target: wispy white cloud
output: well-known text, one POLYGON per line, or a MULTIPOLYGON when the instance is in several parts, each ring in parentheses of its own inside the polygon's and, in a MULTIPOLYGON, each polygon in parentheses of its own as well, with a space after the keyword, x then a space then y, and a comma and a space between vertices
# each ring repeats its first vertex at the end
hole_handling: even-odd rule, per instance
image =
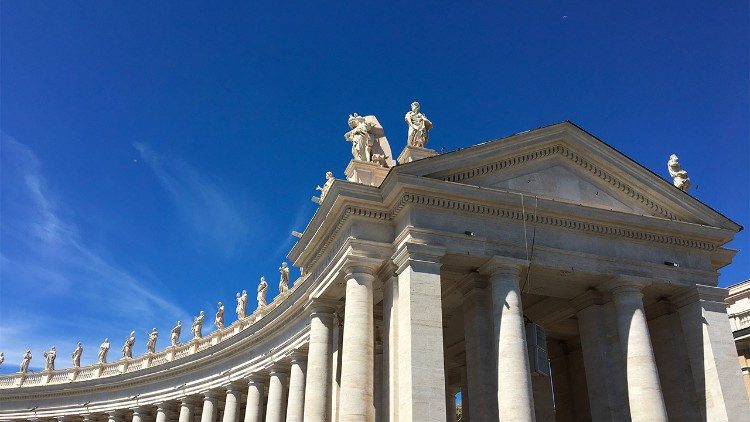
POLYGON ((153 171, 162 186, 170 196, 178 213, 194 234, 193 238, 203 250, 207 247, 228 255, 234 254, 243 243, 247 241, 250 231, 249 216, 243 214, 239 205, 232 199, 231 195, 208 177, 183 160, 178 158, 159 155, 148 144, 135 142, 134 146, 143 160, 153 171))
POLYGON ((168 327, 175 319, 187 319, 189 314, 157 291, 163 284, 149 272, 138 274, 119 265, 103 251, 92 247, 82 235, 70 211, 52 194, 38 158, 26 145, 2 133, 0 147, 2 162, 1 194, 0 279, 0 340, 7 363, 2 370, 6 370, 19 360, 23 351, 30 347, 37 357, 54 343, 62 351, 72 348, 76 341, 85 341, 87 346, 83 361, 93 360, 99 343, 105 337, 123 337, 129 329, 157 326, 168 327))

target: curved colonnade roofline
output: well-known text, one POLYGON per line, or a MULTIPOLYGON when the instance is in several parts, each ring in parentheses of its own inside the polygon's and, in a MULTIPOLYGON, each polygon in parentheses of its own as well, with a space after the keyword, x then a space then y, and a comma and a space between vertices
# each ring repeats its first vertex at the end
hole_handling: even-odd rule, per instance
POLYGON ((298 278, 289 289, 278 294, 271 303, 264 306, 258 306, 252 314, 239 318, 226 327, 219 328, 205 336, 195 337, 183 343, 168 346, 161 351, 151 352, 132 358, 122 357, 114 361, 83 366, 33 372, 22 372, 0 375, 0 389, 10 389, 34 387, 59 384, 68 384, 119 376, 127 373, 131 377, 138 377, 142 371, 173 363, 179 364, 186 358, 207 350, 213 354, 227 346, 229 339, 253 337, 269 324, 258 326, 260 322, 272 322, 279 317, 275 311, 285 305, 290 305, 285 309, 281 309, 281 314, 303 298, 296 294, 300 287, 308 277, 304 276, 298 278), (257 328, 256 332, 248 332, 252 328, 257 328))

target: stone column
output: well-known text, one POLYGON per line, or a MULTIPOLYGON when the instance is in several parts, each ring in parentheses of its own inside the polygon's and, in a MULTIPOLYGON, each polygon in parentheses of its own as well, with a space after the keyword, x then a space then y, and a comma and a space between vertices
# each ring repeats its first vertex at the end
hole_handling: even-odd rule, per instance
POLYGON ((626 420, 630 418, 629 405, 627 397, 627 383, 622 356, 617 335, 617 328, 612 307, 606 305, 601 293, 593 289, 573 299, 573 305, 576 309, 583 357, 586 375, 587 389, 592 420, 626 420))
POLYGON ((697 285, 670 299, 676 306, 681 323, 695 388, 702 419, 712 421, 717 420, 750 420, 748 400, 744 388, 733 336, 726 313, 726 305, 724 301, 727 295, 726 289, 701 285, 697 285))
MULTIPOLYGON (((462 307, 463 308, 467 379, 467 390, 471 397, 471 414, 479 420, 500 420, 497 411, 496 382, 495 378, 487 375, 494 372, 494 337, 492 321, 492 304, 489 289, 485 280, 477 273, 472 273, 466 278, 461 286, 464 295, 462 307)), ((463 405, 464 410, 469 406, 463 405)))
POLYGON ((325 421, 329 420, 330 414, 329 410, 331 397, 332 357, 332 337, 334 308, 328 304, 318 303, 313 305, 311 313, 309 350, 307 360, 307 371, 304 398, 304 420, 316 420, 325 421))
MULTIPOLYGON (((187 397, 182 399, 180 403, 179 418, 179 422, 193 422, 194 418, 195 403, 193 399, 187 397)), ((136 422, 135 420, 132 422, 136 422)))
POLYGON ((440 269, 445 248, 409 243, 402 245, 393 256, 398 282, 398 397, 399 403, 398 416, 400 420, 442 421, 446 414, 444 394, 445 388, 442 300, 440 269))
POLYGON ((470 396, 468 390, 468 380, 467 369, 466 365, 461 367, 460 375, 461 377, 461 394, 462 420, 464 422, 471 422, 470 401, 470 396))
POLYGON ((643 285, 641 281, 623 277, 617 279, 618 285, 612 289, 612 293, 617 315, 618 334, 626 364, 627 380, 631 419, 635 422, 642 421, 667 421, 667 416, 657 370, 642 300, 642 290, 643 285))
POLYGON ((244 422, 262 422, 264 398, 264 384, 262 380, 259 376, 251 376, 248 381, 248 387, 246 408, 244 422))
POLYGON ((356 421, 373 421, 374 415, 373 409, 374 351, 373 292, 374 270, 379 261, 360 259, 347 263, 345 268, 346 290, 341 381, 339 421, 345 422, 356 421))
POLYGON ((383 408, 383 360, 383 349, 382 342, 376 340, 375 344, 374 355, 374 371, 373 394, 373 401, 374 419, 376 422, 387 421, 387 417, 384 417, 383 408))
POLYGON ((398 421, 398 350, 397 346, 398 340, 398 332, 397 328, 398 320, 398 313, 397 309, 398 301, 398 280, 394 273, 396 268, 391 264, 386 278, 383 282, 384 287, 383 298, 383 374, 382 397, 382 405, 383 419, 390 421, 398 421))
POLYGON ((287 376, 286 372, 282 372, 281 368, 274 367, 270 371, 269 388, 266 415, 266 422, 284 422, 285 418, 284 397, 284 393, 287 376))
POLYGON ((157 404, 156 418, 156 422, 167 422, 168 416, 168 411, 169 403, 167 402, 162 402, 157 404))
POLYGON ((527 265, 527 261, 501 257, 494 257, 478 271, 483 274, 488 275, 490 279, 493 315, 494 343, 497 366, 495 379, 497 383, 498 414, 509 420, 534 422, 535 418, 533 394, 529 369, 528 354, 519 282, 520 270, 527 265))
POLYGON ((226 393, 222 422, 238 422, 239 420, 241 393, 239 389, 234 384, 231 384, 224 386, 226 393))
POLYGON ((145 422, 148 418, 147 414, 147 410, 142 406, 137 406, 131 409, 133 413, 132 418, 132 422, 145 422))
MULTIPOLYGON (((306 357, 303 353, 294 353, 291 358, 291 364, 287 406, 286 417, 287 422, 303 422, 305 397, 306 357)), ((314 393, 319 395, 319 392, 314 393)))
POLYGON ((341 376, 341 369, 343 346, 343 314, 339 312, 334 313, 333 330, 333 342, 332 365, 331 390, 331 404, 330 402, 331 421, 339 421, 340 402, 341 376))
POLYGON ((218 397, 216 393, 212 391, 204 393, 203 406, 202 411, 201 422, 216 422, 217 415, 218 411, 217 406, 218 397))

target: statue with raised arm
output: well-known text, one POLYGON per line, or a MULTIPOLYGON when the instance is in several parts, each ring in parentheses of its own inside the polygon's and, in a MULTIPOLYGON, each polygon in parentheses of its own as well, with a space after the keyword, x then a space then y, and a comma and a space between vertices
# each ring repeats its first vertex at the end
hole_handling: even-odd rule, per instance
POLYGON ((54 345, 49 351, 44 352, 43 357, 44 355, 45 361, 45 371, 54 371, 54 367, 56 356, 56 349, 54 345))
POLYGON ((108 352, 110 348, 110 343, 107 337, 104 341, 100 346, 100 350, 98 354, 98 363, 102 364, 106 363, 107 355, 108 352))
POLYGON ((150 353, 155 353, 156 349, 156 344, 158 336, 158 332, 156 328, 153 328, 151 332, 150 332, 148 336, 147 347, 147 352, 150 353))
POLYGON ((76 347, 74 351, 71 356, 72 360, 72 366, 76 368, 80 367, 80 361, 83 351, 82 343, 78 342, 76 347))
POLYGON ((322 186, 318 186, 315 188, 321 192, 320 197, 320 204, 324 200, 327 194, 335 179, 332 172, 328 171, 327 173, 326 171, 326 180, 325 184, 321 187, 322 186))
POLYGON ((171 330, 171 346, 177 346, 179 343, 179 341, 181 333, 181 321, 177 321, 177 323, 175 327, 171 330))
POLYGON ((243 290, 241 294, 238 292, 236 296, 237 304, 236 311, 238 318, 238 320, 246 317, 247 313, 248 295, 246 290, 243 290))
POLYGON ((257 295, 258 309, 262 309, 267 306, 267 302, 266 297, 267 293, 268 285, 264 277, 262 276, 259 284, 257 290, 257 295))
POLYGON ((27 350, 24 354, 22 358, 22 361, 20 365, 20 371, 18 372, 24 373, 28 372, 29 367, 32 357, 31 351, 27 350))
POLYGON ((290 274, 290 270, 286 262, 282 262, 281 266, 279 269, 280 274, 279 291, 281 293, 286 293, 289 289, 290 274))
POLYGON ((198 339, 202 338, 202 327, 204 320, 205 316, 204 311, 200 311, 199 315, 193 321, 191 329, 194 339, 198 339))
POLYGON ((691 182, 686 171, 682 169, 679 162, 679 158, 674 154, 672 154, 668 162, 668 168, 670 176, 673 178, 673 184, 678 188, 683 191, 687 191, 691 185, 691 182))
POLYGON ((428 140, 428 131, 432 128, 432 124, 420 110, 420 104, 416 101, 411 104, 411 111, 407 112, 405 116, 405 120, 408 126, 407 145, 417 147, 424 148, 428 140))
POLYGON ((344 135, 344 136, 347 141, 352 143, 352 151, 353 159, 357 161, 364 161, 368 162, 372 161, 372 148, 374 144, 374 140, 370 132, 372 128, 371 124, 365 120, 365 118, 355 113, 349 116, 348 120, 348 124, 351 130, 344 135))
POLYGON ((130 335, 127 337, 125 342, 121 350, 122 352, 122 356, 125 358, 132 358, 132 351, 135 341, 135 331, 131 331, 130 335))
POLYGON ((215 317, 215 325, 217 329, 223 329, 224 327, 224 306, 222 302, 218 302, 218 308, 215 317))

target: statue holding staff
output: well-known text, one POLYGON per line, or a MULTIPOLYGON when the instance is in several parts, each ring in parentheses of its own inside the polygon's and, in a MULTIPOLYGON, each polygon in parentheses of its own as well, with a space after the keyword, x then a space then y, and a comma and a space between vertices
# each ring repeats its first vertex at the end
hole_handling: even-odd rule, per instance
POLYGON ((127 337, 125 342, 121 350, 124 358, 132 358, 132 351, 135 341, 135 331, 131 331, 130 335, 127 337))

